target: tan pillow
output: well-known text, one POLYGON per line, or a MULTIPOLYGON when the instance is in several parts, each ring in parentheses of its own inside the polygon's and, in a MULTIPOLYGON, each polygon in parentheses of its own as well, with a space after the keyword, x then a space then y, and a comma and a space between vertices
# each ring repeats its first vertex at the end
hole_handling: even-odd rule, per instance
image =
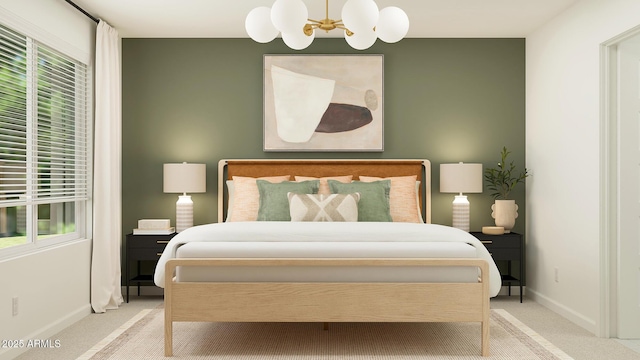
POLYGON ((391 180, 390 199, 390 210, 391 216, 394 222, 407 222, 422 223, 417 196, 416 188, 417 175, 406 176, 382 178, 378 177, 362 176, 359 177, 360 181, 369 182, 383 180, 391 180))
POLYGON ((295 176, 295 181, 320 180, 320 185, 319 189, 318 194, 331 194, 331 192, 327 180, 335 180, 344 183, 350 183, 354 177, 351 175, 347 175, 345 176, 321 177, 322 178, 311 177, 299 176, 295 176))
POLYGON ((259 205, 259 191, 256 182, 257 179, 265 180, 274 183, 279 183, 290 179, 289 175, 277 176, 254 178, 248 177, 233 176, 234 192, 234 200, 230 212, 231 213, 230 222, 247 221, 257 221, 259 205))

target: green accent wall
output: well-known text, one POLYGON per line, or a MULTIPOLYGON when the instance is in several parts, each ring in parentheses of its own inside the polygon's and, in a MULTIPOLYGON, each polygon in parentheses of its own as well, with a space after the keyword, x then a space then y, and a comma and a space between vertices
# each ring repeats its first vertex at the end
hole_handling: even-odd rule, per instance
MULTIPOLYGON (((207 164, 207 193, 193 195, 195 224, 215 222, 217 218, 217 163, 222 158, 426 158, 432 161, 432 223, 451 225, 453 194, 439 194, 439 164, 462 161, 483 163, 485 168, 498 163, 502 146, 507 146, 520 171, 525 164, 525 39, 405 39, 395 44, 376 43, 371 49, 361 52, 351 49, 344 39, 318 39, 306 50, 298 52, 288 49, 279 38, 268 44, 258 44, 249 39, 123 39, 123 170, 123 234, 129 233, 141 218, 169 218, 175 224, 175 204, 178 194, 162 193, 162 164, 169 162, 198 162, 207 164), (384 54, 384 152, 368 153, 321 153, 263 152, 263 73, 263 54, 384 54)), ((471 231, 479 231, 483 225, 493 225, 490 207, 493 201, 487 189, 481 194, 467 194, 471 205, 471 231)), ((513 195, 521 210, 514 231, 524 233, 524 186, 519 185, 513 195)))

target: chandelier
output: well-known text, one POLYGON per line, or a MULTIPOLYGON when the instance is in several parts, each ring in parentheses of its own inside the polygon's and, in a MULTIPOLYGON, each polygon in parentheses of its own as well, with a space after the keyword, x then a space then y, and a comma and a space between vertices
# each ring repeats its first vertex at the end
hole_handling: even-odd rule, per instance
POLYGON ((316 30, 323 30, 327 32, 336 29, 343 31, 346 42, 355 49, 362 50, 369 48, 379 39, 388 43, 394 43, 399 41, 407 34, 409 26, 409 18, 402 9, 392 6, 379 10, 377 4, 372 0, 348 0, 343 7, 340 20, 329 19, 329 0, 326 0, 326 11, 325 18, 321 20, 308 19, 308 11, 302 0, 276 0, 271 8, 267 7, 258 7, 249 12, 245 21, 245 27, 248 35, 255 41, 261 43, 268 43, 277 37, 280 33, 285 44, 295 50, 305 49, 313 42, 316 30))

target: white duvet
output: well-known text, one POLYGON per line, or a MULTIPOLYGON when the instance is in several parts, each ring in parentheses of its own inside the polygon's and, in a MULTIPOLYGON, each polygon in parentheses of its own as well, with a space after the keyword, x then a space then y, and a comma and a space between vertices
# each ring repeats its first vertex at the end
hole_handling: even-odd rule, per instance
POLYGON ((375 222, 266 222, 235 222, 219 223, 196 226, 185 230, 176 235, 167 245, 156 267, 154 278, 155 284, 160 287, 164 287, 165 281, 165 265, 168 260, 176 257, 176 250, 180 245, 192 242, 230 241, 237 242, 333 242, 337 241, 360 242, 460 242, 467 243, 475 247, 479 258, 485 259, 489 263, 490 293, 492 297, 497 295, 501 287, 501 278, 495 263, 489 253, 480 241, 469 233, 452 227, 430 224, 375 222))

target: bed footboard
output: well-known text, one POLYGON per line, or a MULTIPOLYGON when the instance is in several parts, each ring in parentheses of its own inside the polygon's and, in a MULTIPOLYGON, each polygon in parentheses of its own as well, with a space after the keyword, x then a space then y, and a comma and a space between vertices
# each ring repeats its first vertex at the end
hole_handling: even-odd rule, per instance
POLYGON ((468 322, 481 322, 481 352, 483 356, 489 356, 489 268, 487 262, 481 259, 448 258, 430 259, 399 259, 395 258, 363 259, 321 258, 291 259, 226 258, 222 259, 172 259, 166 263, 165 302, 165 356, 172 356, 173 321, 241 322, 468 322), (335 282, 178 282, 173 278, 177 266, 375 266, 476 267, 480 269, 478 283, 416 283, 382 282, 345 283, 335 282))

